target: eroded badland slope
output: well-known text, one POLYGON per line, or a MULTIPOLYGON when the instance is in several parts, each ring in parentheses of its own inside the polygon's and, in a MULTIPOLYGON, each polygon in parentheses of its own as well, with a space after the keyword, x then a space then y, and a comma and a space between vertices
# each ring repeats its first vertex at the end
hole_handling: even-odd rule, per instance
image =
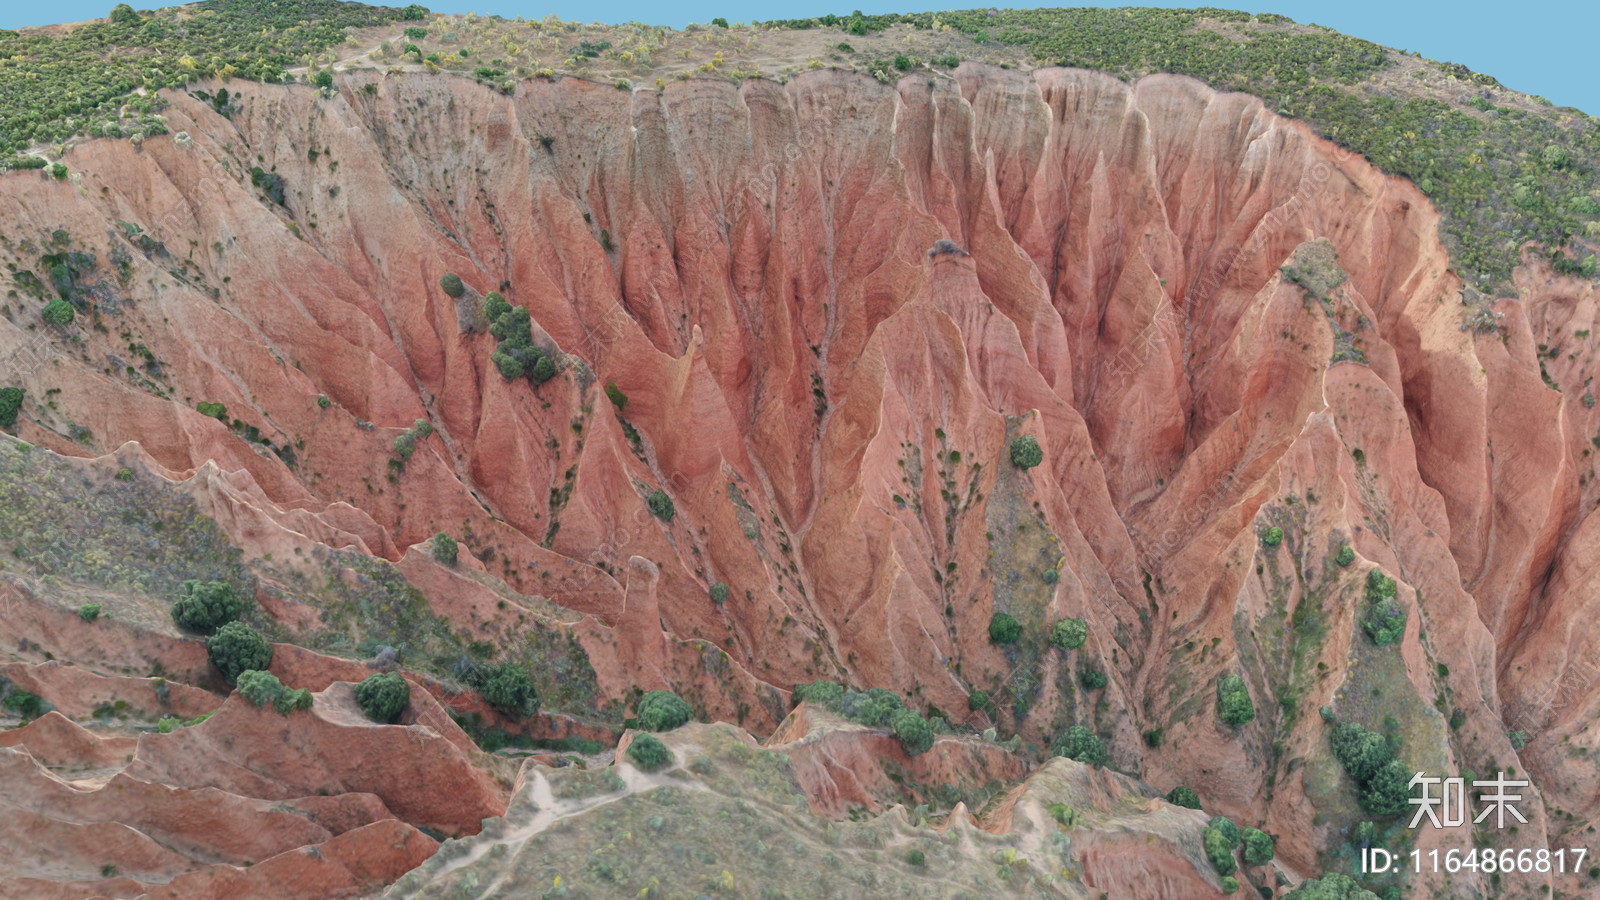
MULTIPOLYGON (((1238 876, 1269 889, 1338 867, 1363 813, 1317 710, 1394 735, 1408 767, 1532 774, 1523 844, 1567 843, 1597 818, 1593 611, 1593 290, 1530 262, 1514 299, 1464 291, 1439 243, 1428 199, 1249 98, 1160 74, 1129 83, 1077 69, 1007 70, 966 62, 950 78, 809 71, 787 81, 685 81, 635 93, 572 78, 524 81, 512 96, 452 75, 345 73, 329 96, 309 86, 234 85, 229 116, 191 93, 171 93, 167 137, 73 147, 68 180, 24 172, 0 177, 0 231, 16 288, 0 326, 0 381, 27 390, 14 440, 4 440, 7 680, 57 706, 0 755, 9 826, 65 850, 0 858, 0 876, 25 896, 140 896, 330 896, 392 882, 449 838, 504 819, 400 882, 395 897, 565 882, 573 897, 735 889, 747 878, 806 897, 784 866, 822 868, 873 895, 982 896, 1016 888, 1074 897, 1115 884, 1150 898, 1211 896, 1221 883, 1198 849, 1203 817, 1154 798, 1180 783, 1198 791, 1207 809, 1277 835, 1277 861, 1238 876), (439 703, 473 726, 610 743, 638 690, 674 689, 701 717, 771 736, 790 713, 790 688, 820 678, 888 688, 960 725, 1022 736, 1017 757, 977 737, 941 737, 932 752, 975 754, 943 768, 879 770, 894 741, 792 719, 766 750, 723 725, 674 733, 679 769, 561 793, 558 770, 486 759, 439 703), (313 710, 284 717, 227 699, 199 644, 173 628, 165 609, 185 578, 225 579, 253 595, 283 683, 320 692, 313 710), (743 822, 738 861, 580 862, 600 837, 668 846, 685 804, 694 823, 743 822), (545 705, 537 722, 509 722, 449 680, 462 657, 529 663, 545 705), (533 342, 560 365, 548 382, 502 378, 483 308, 490 291, 529 312, 533 342), (380 645, 394 648, 419 687, 401 727, 365 724, 348 693, 380 645), (139 714, 213 717, 167 735, 78 734, 70 722, 121 701, 139 714), (1404 637, 1379 647, 1364 627, 1371 569, 1397 579, 1404 637), (1121 776, 1058 758, 1018 780, 1070 724, 1098 733, 1121 776), (1256 714, 1242 727, 1218 719, 1217 682, 1242 675, 1256 714), (928 811, 844 827, 809 818, 922 803, 928 811), (160 823, 161 808, 206 809, 239 833, 160 823), (756 762, 773 770, 754 800, 716 774, 756 762), (1068 652, 1046 642, 1059 618, 1085 619, 1088 642, 1068 652), (287 749, 240 762, 240 742, 275 728, 287 749), (58 292, 76 304, 72 325, 45 324, 40 310, 58 292), (457 567, 436 563, 428 542, 441 531, 462 543, 457 567), (1038 467, 1013 466, 1008 448, 1023 435, 1044 448, 1038 467), (1015 644, 990 642, 995 612, 1021 624, 1015 644), (73 613, 88 601, 108 610, 96 623, 73 613), (673 502, 665 519, 646 503, 659 490, 673 502), (914 845, 927 869, 900 864, 914 845)), ((1419 878, 1407 888, 1468 897, 1488 882, 1468 874, 1419 878)), ((1416 833, 1421 848, 1465 846, 1465 831, 1416 833)), ((1572 875, 1547 882, 1569 897, 1585 889, 1572 875)))

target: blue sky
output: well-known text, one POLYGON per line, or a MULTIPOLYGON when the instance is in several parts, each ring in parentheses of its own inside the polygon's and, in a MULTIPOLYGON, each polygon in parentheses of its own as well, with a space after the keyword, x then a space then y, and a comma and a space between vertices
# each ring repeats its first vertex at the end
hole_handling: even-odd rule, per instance
MULTIPOLYGON (((1311 2, 1277 0, 1243 7, 1251 11, 1285 14, 1299 22, 1313 22, 1392 47, 1417 51, 1430 58, 1458 62, 1494 76, 1513 89, 1545 96, 1556 104, 1574 106, 1600 116, 1600 76, 1593 61, 1600 38, 1600 2, 1437 2, 1350 0, 1311 2)), ((847 0, 836 5, 802 0, 765 0, 755 3, 730 0, 609 0, 562 0, 540 4, 502 0, 432 0, 423 4, 437 12, 468 12, 534 18, 553 13, 565 19, 613 22, 630 20, 681 27, 690 21, 707 22, 718 15, 733 20, 788 18, 848 12, 857 7, 867 12, 911 12, 940 7, 907 0, 892 4, 847 0)), ((0 28, 89 19, 105 15, 116 0, 58 0, 52 3, 24 3, 19 0, 0 0, 0 28)), ((1236 6, 1220 0, 1174 4, 1137 0, 1129 4, 1057 4, 1071 5, 1236 6)), ((408 0, 390 0, 391 5, 403 5, 408 0)))

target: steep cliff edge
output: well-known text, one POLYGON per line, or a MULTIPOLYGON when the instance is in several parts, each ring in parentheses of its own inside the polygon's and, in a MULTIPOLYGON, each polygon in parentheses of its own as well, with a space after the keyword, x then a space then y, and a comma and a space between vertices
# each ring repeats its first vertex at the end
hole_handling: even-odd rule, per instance
MULTIPOLYGON (((18 293, 0 330, 0 382, 27 388, 19 437, 65 455, 94 456, 136 441, 151 470, 186 482, 248 559, 298 560, 332 548, 389 559, 422 588, 436 613, 509 654, 534 606, 583 648, 601 701, 670 686, 703 714, 769 734, 786 714, 788 688, 820 677, 886 687, 980 729, 994 723, 1040 749, 1072 723, 1102 735, 1114 766, 1160 787, 1194 786, 1214 811, 1273 826, 1286 865, 1312 875, 1365 815, 1328 748, 1319 706, 1376 731, 1395 720, 1405 762, 1434 771, 1527 769, 1555 818, 1531 807, 1529 833, 1583 829, 1593 820, 1597 646, 1580 628, 1591 574, 1592 293, 1525 267, 1519 299, 1464 292, 1437 240, 1427 198, 1242 96, 1166 75, 1127 82, 1075 69, 1012 71, 966 63, 950 78, 908 77, 895 84, 821 70, 779 83, 686 82, 634 93, 573 79, 527 81, 512 97, 459 78, 345 73, 330 98, 308 87, 241 86, 230 118, 183 92, 171 95, 170 139, 87 143, 69 151, 70 180, 17 172, 0 178, 0 229, 18 293), (552 381, 505 380, 490 361, 496 338, 470 326, 489 291, 530 312, 535 342, 562 361, 552 381), (1373 567, 1396 579, 1407 625, 1398 645, 1374 646, 1364 626, 1373 567), (1217 718, 1217 681, 1242 675, 1256 716, 1238 728, 1217 718), (463 541, 464 575, 435 571, 417 547, 441 530, 463 541), (40 319, 58 265, 78 314, 65 328, 40 319), (1068 652, 1046 643, 1049 625, 1067 615, 1088 622, 1088 643, 1068 652), (1017 644, 991 644, 988 624, 997 610, 1021 623, 1017 644), (1044 449, 1037 468, 1014 467, 1008 447, 1026 434, 1044 449), (420 418, 432 427, 405 459, 393 442, 420 418), (646 498, 660 489, 676 512, 654 516, 646 498), (438 286, 448 272, 468 288, 454 300, 438 286), (1532 735, 1519 757, 1507 731, 1532 735), (992 702, 968 714, 974 689, 992 702)), ((317 597, 286 576, 267 586, 289 634, 316 629, 317 597)))

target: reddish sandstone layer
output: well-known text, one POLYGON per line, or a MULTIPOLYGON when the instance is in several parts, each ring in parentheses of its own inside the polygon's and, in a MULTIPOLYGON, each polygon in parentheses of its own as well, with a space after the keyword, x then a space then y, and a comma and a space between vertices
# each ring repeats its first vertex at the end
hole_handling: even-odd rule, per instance
MULTIPOLYGON (((405 549, 444 529, 498 553, 491 574, 590 617, 576 627, 607 694, 673 686, 713 716, 770 731, 784 714, 781 690, 823 675, 896 688, 965 719, 969 689, 1004 693, 1031 681, 1038 693, 991 711, 1035 742, 1078 720, 1107 735, 1114 762, 1164 788, 1186 782, 1241 821, 1266 821, 1283 836, 1279 855, 1304 872, 1356 814, 1305 779, 1329 768, 1318 705, 1355 718, 1380 712, 1338 692, 1375 675, 1417 723, 1407 762, 1481 771, 1515 758, 1506 729, 1536 736, 1519 761, 1579 824, 1598 815, 1591 756, 1600 648, 1584 631, 1589 537, 1592 293, 1524 270, 1525 296, 1495 301, 1459 291, 1424 196, 1240 96, 1163 75, 1130 84, 1073 69, 1015 73, 966 63, 953 80, 911 76, 894 86, 831 71, 741 85, 690 81, 634 95, 571 79, 525 83, 513 99, 461 79, 347 74, 332 100, 303 87, 244 86, 231 120, 180 94, 168 118, 193 144, 92 142, 69 156, 76 185, 24 174, 0 178, 0 217, 36 242, 59 226, 107 259, 114 249, 134 256, 110 336, 80 328, 84 351, 5 376, 58 408, 24 410, 23 438, 73 454, 63 421, 86 424, 104 450, 128 440, 192 489, 252 555, 320 542, 411 561, 405 549), (493 288, 531 312, 538 342, 565 355, 562 375, 537 390, 497 375, 469 303, 493 288), (1358 630, 1363 578, 1374 564, 1399 580, 1411 623, 1396 656, 1369 656, 1358 630), (985 625, 998 608, 1041 628, 1063 614, 1090 622, 1086 648, 1031 657, 989 645, 985 625), (125 328, 160 358, 173 402, 136 389, 102 362, 125 328), (1259 715, 1240 731, 1219 726, 1212 710, 1217 675, 1244 673, 1259 715), (212 400, 298 454, 293 469, 193 409, 212 400), (1295 283, 1278 272, 1315 239, 1348 278, 1295 283), (420 416, 436 429, 390 484, 392 440, 420 416), (1287 658, 1281 624, 1305 604, 1327 627, 1287 658), (1023 473, 1006 462, 1007 440, 1022 433, 1041 441, 1045 464, 1023 473), (246 174, 256 164, 286 179, 287 208, 261 200, 246 174), (171 255, 132 250, 116 222, 138 223, 171 255), (1081 664, 1110 675, 1103 693, 1068 691, 1081 664), (675 500, 670 523, 650 516, 643 499, 659 487, 675 500), (1439 695, 1466 720, 1452 733, 1427 713, 1439 695), (450 270, 471 287, 460 310, 436 285, 450 270), (1467 316, 1492 303, 1500 333, 1472 331, 1467 316), (600 389, 616 382, 637 450, 600 389), (1272 523, 1288 533, 1280 548, 1258 548, 1255 531, 1272 523), (1347 542, 1359 560, 1346 570, 1327 562, 1347 542), (733 589, 722 607, 707 598, 716 580, 733 589)), ((437 607, 467 612, 472 589, 410 563, 437 607)), ((31 308, 0 328, 0 355, 32 345, 31 308)))

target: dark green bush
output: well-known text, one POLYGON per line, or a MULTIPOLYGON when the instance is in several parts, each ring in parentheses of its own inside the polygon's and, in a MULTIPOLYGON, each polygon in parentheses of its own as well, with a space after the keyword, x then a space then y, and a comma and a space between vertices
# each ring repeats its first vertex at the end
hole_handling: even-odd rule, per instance
POLYGON ((458 556, 458 544, 451 536, 443 532, 439 532, 433 539, 432 555, 435 560, 444 565, 453 567, 457 564, 458 556))
POLYGON ((302 688, 300 689, 285 690, 274 706, 280 714, 287 715, 293 712, 312 709, 314 698, 309 690, 302 688))
POLYGON ((669 731, 680 727, 693 719, 693 709, 687 702, 673 692, 661 690, 654 690, 644 694, 637 704, 636 713, 639 728, 646 731, 659 732, 669 731))
POLYGON ((1210 827, 1219 831, 1227 838, 1231 846, 1237 846, 1240 840, 1240 831, 1235 823, 1230 819, 1224 816, 1214 816, 1209 823, 1210 827))
POLYGON ((887 689, 874 687, 861 692, 850 691, 843 694, 832 706, 836 712, 852 720, 871 727, 883 727, 889 724, 893 714, 904 707, 903 701, 898 694, 887 689))
POLYGON ((936 58, 933 63, 939 67, 948 68, 953 68, 958 67, 961 61, 960 57, 954 54, 946 54, 936 58))
POLYGON ((428 36, 428 32, 425 28, 409 27, 404 30, 404 36, 411 40, 423 40, 428 36))
POLYGON ((241 696, 253 703, 260 710, 276 703, 282 696, 285 690, 278 677, 269 672, 257 670, 246 670, 237 675, 237 689, 241 696))
POLYGON ((1265 865, 1273 858, 1275 851, 1275 841, 1273 837, 1253 827, 1247 827, 1241 831, 1240 837, 1243 847, 1243 854, 1245 862, 1249 865, 1256 866, 1265 865))
POLYGON ((713 602, 719 606, 723 605, 726 601, 729 595, 729 586, 725 583, 720 581, 711 585, 709 593, 713 602))
POLYGON ((1084 620, 1070 617, 1066 617, 1054 623, 1047 639, 1051 645, 1064 650, 1071 650, 1079 648, 1085 643, 1087 635, 1087 626, 1084 620))
POLYGON ((1023 435, 1013 440, 1010 445, 1010 459, 1014 465, 1025 470, 1039 465, 1043 459, 1043 452, 1037 440, 1029 435, 1023 435))
POLYGON ((1097 690, 1105 688, 1108 683, 1108 679, 1106 675, 1097 669, 1091 668, 1085 668, 1080 676, 1080 680, 1084 688, 1088 690, 1097 690))
POLYGON ((1345 545, 1340 548, 1335 558, 1336 564, 1342 567, 1348 567, 1355 559, 1355 554, 1351 545, 1345 545))
POLYGON ((996 644, 1007 645, 1015 643, 1019 639, 1021 632, 1021 626, 1010 614, 1003 612, 994 612, 988 627, 988 632, 991 642, 996 644))
POLYGON ((1388 817, 1399 816, 1407 810, 1411 793, 1409 785, 1413 774, 1399 759, 1391 759, 1380 768, 1366 785, 1360 797, 1360 803, 1365 810, 1377 816, 1388 817))
POLYGON ((119 3, 112 10, 108 17, 111 22, 119 24, 138 24, 141 20, 135 10, 128 3, 119 3))
POLYGON ((850 19, 846 29, 849 34, 856 36, 865 36, 868 32, 864 18, 858 16, 850 19))
POLYGON ((517 664, 508 663, 500 665, 476 665, 469 671, 467 679, 469 684, 478 690, 486 703, 503 714, 513 718, 525 719, 533 717, 537 713, 540 703, 538 695, 526 670, 517 664))
POLYGON ((1225 876, 1220 879, 1221 889, 1223 893, 1232 895, 1240 889, 1240 882, 1233 876, 1225 876))
POLYGON ((987 693, 981 690, 973 690, 969 696, 969 708, 974 711, 984 711, 989 707, 990 699, 987 693))
POLYGON ((50 165, 50 173, 56 180, 65 180, 68 174, 68 167, 62 163, 58 162, 50 165))
POLYGON ((1235 674, 1229 674, 1219 679, 1217 691, 1217 711, 1219 719, 1229 725, 1238 726, 1252 721, 1256 714, 1247 688, 1242 678, 1235 674))
POLYGON ((523 362, 517 357, 509 353, 497 349, 490 357, 491 362, 495 365, 500 375, 507 380, 514 380, 522 377, 526 374, 523 362))
POLYGON ((891 714, 890 724, 907 756, 914 757, 926 752, 932 747, 934 740, 933 730, 929 722, 920 714, 910 709, 900 709, 891 714))
POLYGON ((484 314, 489 322, 494 323, 498 321, 501 316, 510 311, 511 305, 496 291, 490 291, 485 295, 484 306, 484 314))
POLYGON ((230 584, 218 581, 202 582, 195 580, 184 581, 181 587, 182 596, 171 606, 171 615, 174 622, 180 629, 203 635, 213 635, 223 626, 238 619, 244 609, 230 584))
POLYGON ((1238 868, 1233 855, 1233 845, 1224 834, 1213 828, 1207 827, 1202 830, 1202 847, 1208 860, 1220 875, 1227 876, 1233 874, 1238 868))
POLYGON ((660 740, 649 734, 635 734, 629 745, 627 753, 630 759, 639 768, 648 771, 657 769, 672 759, 672 754, 660 740))
POLYGON ((1260 540, 1263 545, 1269 547, 1277 547, 1283 540, 1284 534, 1283 530, 1275 525, 1264 530, 1261 534, 1260 540))
POLYGON ((465 286, 461 278, 454 273, 446 273, 440 280, 440 286, 447 295, 453 298, 459 298, 465 293, 465 286))
POLYGON ((42 318, 48 324, 59 327, 65 327, 73 323, 75 314, 71 304, 58 298, 47 303, 42 312, 42 318))
POLYGON ((399 672, 369 674, 356 688, 355 695, 359 707, 370 720, 382 724, 393 723, 409 705, 410 685, 399 672))
POLYGON ((825 706, 835 703, 844 695, 844 688, 838 683, 826 680, 818 680, 808 684, 797 685, 793 692, 793 701, 797 705, 803 701, 825 706))
POLYGON ((311 77, 311 82, 316 86, 323 89, 331 88, 333 81, 332 73, 326 69, 316 71, 311 77))
POLYGON ((906 855, 906 860, 908 864, 916 867, 921 867, 925 865, 925 856, 924 852, 918 849, 910 849, 906 855))
POLYGON ((221 626, 206 642, 207 652, 211 662, 222 674, 228 684, 234 684, 241 673, 251 670, 266 671, 271 663, 273 652, 271 645, 249 625, 239 621, 231 621, 221 626))
POLYGON ((77 611, 78 616, 85 622, 93 622, 97 620, 101 613, 101 606, 97 604, 84 604, 79 607, 77 611))
POLYGON ((647 499, 647 505, 651 514, 666 522, 670 522, 675 514, 675 507, 670 497, 661 489, 656 489, 647 499))
POLYGON ((1180 785, 1170 790, 1165 796, 1168 803, 1184 808, 1198 810, 1202 809, 1200 798, 1196 792, 1186 786, 1180 785))
POLYGON ((723 17, 716 17, 711 20, 711 25, 720 27, 726 29, 730 27, 727 19, 723 17))
POLYGON ((1407 617, 1403 608, 1395 597, 1397 590, 1396 579, 1385 576, 1380 569, 1374 568, 1369 573, 1365 591, 1367 602, 1366 612, 1362 619, 1362 627, 1377 646, 1387 646, 1399 643, 1405 632, 1407 617))
POLYGON ((1073 725, 1059 736, 1052 748, 1053 754, 1099 767, 1108 760, 1107 749, 1099 737, 1082 725, 1073 725))
POLYGON ((1045 569, 1042 573, 1041 577, 1044 583, 1053 585, 1057 583, 1059 579, 1059 571, 1054 567, 1045 569))
POLYGON ((0 428, 9 429, 14 428, 25 396, 25 389, 18 387, 7 387, 0 390, 0 428))
POLYGON ((557 375, 557 367, 553 358, 548 353, 539 357, 532 370, 530 376, 536 385, 542 384, 557 375))
POLYGON ((628 401, 628 397, 617 387, 614 381, 608 381, 605 388, 606 395, 610 401, 619 413, 623 411, 628 401))
POLYGON ((0 705, 16 713, 21 719, 30 720, 38 718, 50 709, 49 705, 34 693, 13 689, 5 693, 0 705))
POLYGON ((1376 732, 1371 732, 1352 722, 1339 722, 1329 730, 1330 745, 1336 759, 1361 789, 1359 799, 1362 807, 1372 814, 1383 817, 1401 815, 1409 805, 1411 773, 1401 761, 1393 757, 1394 749, 1387 738, 1376 732))

